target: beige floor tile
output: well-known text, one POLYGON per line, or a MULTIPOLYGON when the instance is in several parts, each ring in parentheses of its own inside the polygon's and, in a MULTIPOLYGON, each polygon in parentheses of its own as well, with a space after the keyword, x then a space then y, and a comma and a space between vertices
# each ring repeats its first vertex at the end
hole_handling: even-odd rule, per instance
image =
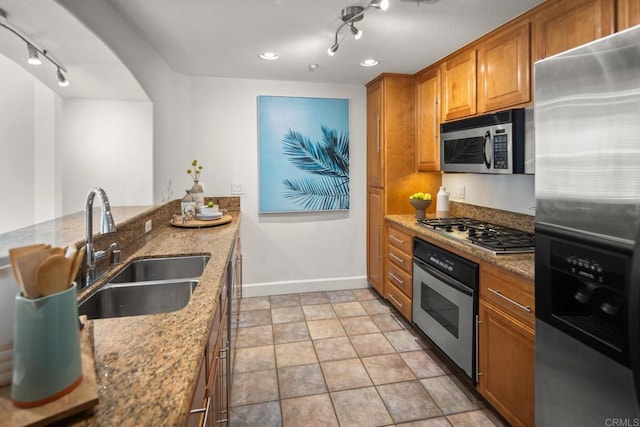
POLYGON ((311 292, 309 293, 303 293, 299 294, 300 305, 326 304, 330 303, 330 302, 326 292, 311 292))
POLYGON ((310 340, 310 337, 306 322, 295 322, 293 323, 273 324, 274 343, 277 344, 310 340))
POLYGON ((314 394, 327 393, 327 387, 320 367, 317 363, 297 366, 291 366, 278 369, 278 379, 280 390, 280 395, 281 399, 310 395, 314 394))
POLYGON ((371 378, 376 385, 412 380, 417 379, 398 354, 390 354, 386 355, 374 356, 361 359, 371 378))
POLYGON ((241 348, 236 348, 233 371, 236 373, 258 371, 272 369, 276 369, 274 347, 273 345, 266 346, 241 348))
POLYGON ((273 324, 289 323, 294 322, 300 322, 305 320, 304 315, 300 306, 291 306, 293 307, 272 308, 271 311, 272 320, 273 324))
POLYGON ((283 367, 317 363, 318 361, 311 341, 301 341, 303 342, 298 342, 275 345, 275 349, 277 365, 278 369, 283 367))
POLYGON ((268 309, 259 309, 261 310, 241 311, 239 314, 239 327, 246 327, 266 325, 271 325, 271 311, 268 309))
POLYGON ((340 391, 331 393, 331 398, 341 426, 385 426, 393 423, 393 422, 374 386, 356 389, 340 391))
POLYGON ((334 303, 333 308, 337 315, 342 318, 345 317, 364 316, 368 314, 362 305, 357 300, 352 302, 348 302, 334 303))
POLYGON ((447 416, 450 423, 455 427, 503 427, 505 426, 490 410, 484 409, 486 410, 479 410, 451 415, 447 416))
POLYGON ((398 424, 398 427, 452 427, 451 423, 447 419, 446 417, 436 417, 438 418, 433 418, 422 420, 410 422, 406 423, 398 424))
POLYGON ((375 333, 379 333, 380 331, 374 322, 370 318, 370 316, 360 316, 356 317, 349 317, 341 318, 340 320, 345 331, 349 336, 375 333))
POLYGON ((266 297, 256 297, 244 298, 240 299, 240 311, 256 310, 263 309, 269 309, 271 308, 270 304, 270 300, 268 296, 266 297))
POLYGON ((283 295, 275 295, 270 297, 271 308, 277 308, 297 306, 300 305, 298 294, 287 294, 283 295))
POLYGON ((430 352, 422 350, 417 350, 419 351, 405 352, 399 354, 417 378, 428 378, 446 375, 448 373, 448 369, 430 352))
POLYGON ((329 391, 337 391, 363 387, 373 385, 366 370, 359 359, 348 359, 321 363, 322 370, 329 391))
POLYGON ((230 406, 239 406, 256 403, 271 401, 279 399, 276 369, 272 370, 260 371, 245 373, 240 373, 234 374, 233 383, 231 390, 230 406))
MULTIPOLYGON (((328 394, 316 394, 318 395, 307 396, 282 400, 281 404, 282 410, 283 423, 285 427, 331 427, 338 426, 337 420, 330 398, 328 394)), ((267 426, 267 424, 257 424, 255 425, 267 426)))
POLYGON ((278 427, 282 426, 282 421, 280 405, 280 401, 272 401, 268 402, 254 404, 230 408, 230 425, 234 427, 250 427, 261 426, 278 427))
POLYGON ((387 332, 388 331, 392 331, 406 329, 409 327, 404 321, 400 319, 400 316, 394 313, 385 313, 381 314, 370 315, 371 318, 381 331, 387 332))
POLYGON ((341 324, 338 319, 326 319, 324 320, 320 320, 308 321, 307 324, 311 336, 313 340, 343 336, 347 336, 341 324))
POLYGON ((412 381, 382 385, 376 387, 386 407, 393 419, 395 423, 407 422, 426 418, 430 418, 443 415, 440 410, 421 384, 417 381, 412 381))
POLYGON ((382 333, 370 333, 372 334, 354 335, 350 337, 353 345, 360 357, 364 357, 376 355, 395 353, 395 350, 382 333))
POLYGON ((274 344, 273 339, 273 335, 272 324, 254 327, 238 328, 237 334, 236 348, 251 347, 274 344))
POLYGON ((425 349, 429 348, 428 344, 424 340, 408 330, 399 330, 397 331, 392 331, 384 332, 384 335, 398 352, 404 352, 425 349))
POLYGON ((365 300, 360 302, 367 312, 367 313, 371 315, 380 314, 388 314, 394 312, 391 306, 385 302, 381 300, 375 299, 370 300, 365 300))
POLYGON ((321 362, 337 360, 350 359, 358 357, 356 352, 352 345, 348 337, 337 337, 313 341, 318 359, 321 362))
POLYGON ((336 314, 333 309, 331 304, 317 304, 313 305, 302 305, 302 311, 304 312, 304 316, 307 321, 312 320, 318 320, 336 318, 336 314))
POLYGON ((352 301, 356 301, 356 297, 351 290, 343 290, 339 291, 327 291, 326 293, 328 298, 331 303, 346 302, 352 301))
POLYGON ((453 375, 444 376, 422 379, 420 381, 440 408, 444 414, 452 414, 480 409, 484 407, 483 403, 479 400, 453 375))
POLYGON ((353 293, 357 300, 361 301, 366 300, 370 300, 379 298, 380 296, 377 292, 370 288, 363 288, 359 289, 352 289, 351 292, 353 293))

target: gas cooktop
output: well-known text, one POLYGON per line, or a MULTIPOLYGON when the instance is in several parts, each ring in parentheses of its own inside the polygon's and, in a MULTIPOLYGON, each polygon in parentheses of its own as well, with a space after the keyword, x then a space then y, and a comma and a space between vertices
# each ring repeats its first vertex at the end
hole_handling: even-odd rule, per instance
POLYGON ((452 218, 422 219, 418 219, 418 224, 423 226, 445 234, 454 239, 470 243, 478 247, 492 252, 497 255, 502 254, 527 253, 533 253, 535 249, 535 243, 533 234, 507 227, 493 224, 469 218, 460 218, 454 217, 452 218))

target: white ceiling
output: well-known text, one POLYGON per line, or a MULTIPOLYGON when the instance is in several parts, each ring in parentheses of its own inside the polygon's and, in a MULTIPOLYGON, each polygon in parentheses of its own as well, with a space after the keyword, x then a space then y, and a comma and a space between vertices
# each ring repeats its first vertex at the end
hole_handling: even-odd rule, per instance
MULTIPOLYGON (((539 0, 440 0, 434 3, 418 3, 414 0, 391 0, 387 12, 372 8, 356 26, 365 33, 360 40, 354 40, 350 33, 344 30, 339 34, 340 48, 332 58, 326 51, 333 44, 335 31, 342 22, 339 17, 343 7, 354 5, 368 5, 367 0, 86 0, 91 1, 109 1, 135 26, 175 71, 188 75, 297 81, 363 84, 383 72, 414 73, 543 1, 539 0), (256 55, 266 50, 278 52, 282 58, 276 61, 261 61, 256 55), (379 60, 379 66, 366 68, 358 64, 367 57, 379 60), (309 64, 318 64, 316 71, 309 71, 309 64)), ((71 84, 62 95, 80 97, 144 99, 144 93, 110 49, 53 0, 0 0, 0 7, 9 14, 8 21, 22 30, 68 68, 71 84)), ((23 65, 26 60, 26 47, 19 39, 0 27, 0 53, 23 65)), ((53 72, 24 67, 59 93, 53 72)))

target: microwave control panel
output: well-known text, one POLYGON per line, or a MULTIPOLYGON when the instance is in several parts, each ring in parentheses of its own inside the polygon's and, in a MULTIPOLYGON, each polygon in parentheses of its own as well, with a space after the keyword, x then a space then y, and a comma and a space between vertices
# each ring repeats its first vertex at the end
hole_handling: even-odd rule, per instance
POLYGON ((509 169, 508 152, 508 135, 505 133, 496 133, 493 138, 493 149, 494 169, 509 169))

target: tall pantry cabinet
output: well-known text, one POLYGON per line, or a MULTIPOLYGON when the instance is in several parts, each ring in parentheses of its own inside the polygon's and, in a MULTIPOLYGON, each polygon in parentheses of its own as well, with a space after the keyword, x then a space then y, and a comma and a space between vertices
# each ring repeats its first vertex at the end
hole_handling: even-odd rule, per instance
MULTIPOLYGON (((440 175, 417 173, 415 169, 414 145, 415 141, 415 96, 414 75, 384 74, 377 77, 366 85, 367 89, 367 272, 369 284, 384 296, 385 233, 384 226, 384 214, 410 214, 415 212, 408 199, 411 194, 419 191, 436 193, 441 181, 440 175)), ((431 210, 436 208, 432 205, 431 210)))

